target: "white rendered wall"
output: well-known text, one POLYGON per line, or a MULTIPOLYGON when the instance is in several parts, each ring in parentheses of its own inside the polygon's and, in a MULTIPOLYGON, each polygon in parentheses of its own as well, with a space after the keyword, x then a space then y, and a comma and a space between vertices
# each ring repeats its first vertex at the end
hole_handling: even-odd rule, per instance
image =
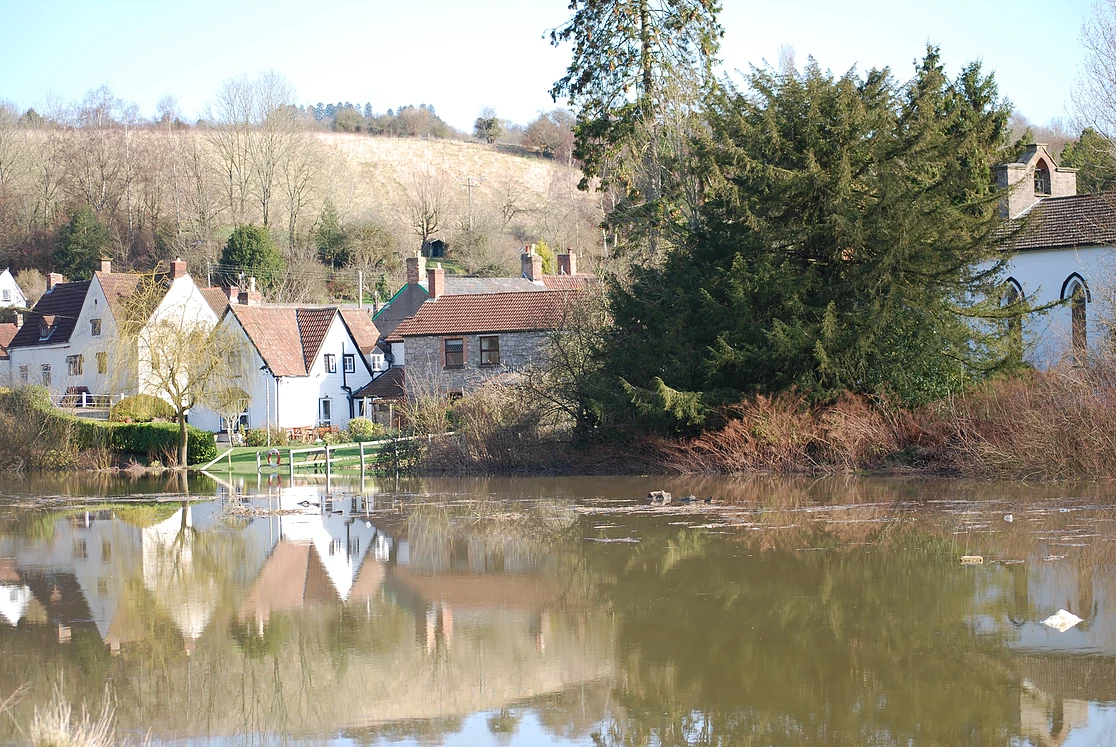
MULTIPOLYGON (((1113 310, 1105 300, 1113 298, 1112 272, 1116 269, 1116 254, 1110 246, 1090 246, 1088 247, 1026 251, 1016 254, 1008 261, 1007 274, 1020 284, 1026 298, 1036 307, 1061 300, 1064 284, 1076 273, 1084 280, 1090 299, 1086 306, 1087 341, 1091 348, 1099 347, 1111 336, 1103 318, 1112 318, 1113 310)), ((1047 368, 1060 362, 1072 352, 1071 337, 1071 310, 1068 304, 1024 320, 1023 325, 1027 360, 1038 367, 1047 368)))
POLYGON ((25 296, 23 292, 16 282, 9 269, 5 269, 0 274, 0 307, 8 307, 25 308, 27 304, 25 296), (4 300, 4 292, 6 291, 8 295, 8 299, 4 300))

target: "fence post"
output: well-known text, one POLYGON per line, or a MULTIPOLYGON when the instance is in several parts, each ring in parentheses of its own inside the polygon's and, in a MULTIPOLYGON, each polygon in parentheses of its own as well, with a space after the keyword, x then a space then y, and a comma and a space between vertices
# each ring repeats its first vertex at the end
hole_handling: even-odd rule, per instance
POLYGON ((359 443, 360 459, 360 468, 363 477, 366 468, 365 449, 365 445, 363 441, 359 443))
MULTIPOLYGON (((257 474, 261 473, 260 472, 261 464, 260 452, 258 450, 255 455, 256 460, 257 474)), ((230 464, 231 462, 231 451, 230 453, 230 464)))
POLYGON ((289 448, 288 453, 288 461, 290 481, 293 485, 294 475, 294 452, 293 448, 289 448))
POLYGON ((327 485, 330 479, 331 471, 331 461, 330 448, 329 444, 324 444, 325 462, 326 467, 327 485))

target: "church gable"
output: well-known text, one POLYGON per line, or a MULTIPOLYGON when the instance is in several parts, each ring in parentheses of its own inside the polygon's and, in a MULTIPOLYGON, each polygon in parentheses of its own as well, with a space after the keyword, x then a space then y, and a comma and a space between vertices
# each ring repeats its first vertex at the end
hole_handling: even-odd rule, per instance
POLYGON ((1008 191, 1001 204, 1002 217, 1016 218, 1030 209, 1041 200, 1052 197, 1069 197, 1077 194, 1076 176, 1077 170, 1059 166, 1044 144, 1030 144, 1016 162, 998 165, 995 170, 998 188, 1008 191))

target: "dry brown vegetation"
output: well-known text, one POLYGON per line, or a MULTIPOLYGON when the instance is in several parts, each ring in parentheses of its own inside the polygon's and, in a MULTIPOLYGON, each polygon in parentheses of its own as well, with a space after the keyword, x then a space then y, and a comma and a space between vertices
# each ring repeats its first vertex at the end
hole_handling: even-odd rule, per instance
POLYGON ((797 392, 751 398, 726 410, 724 426, 688 440, 644 434, 585 448, 574 448, 568 422, 517 385, 487 386, 452 405, 453 436, 436 441, 421 460, 424 469, 457 472, 570 472, 588 474, 652 473, 663 474, 815 474, 862 472, 957 475, 986 478, 1045 479, 1106 478, 1116 476, 1116 365, 1100 359, 1085 366, 1065 367, 992 381, 961 395, 916 409, 903 409, 879 400, 847 395, 832 404, 812 405, 797 392))

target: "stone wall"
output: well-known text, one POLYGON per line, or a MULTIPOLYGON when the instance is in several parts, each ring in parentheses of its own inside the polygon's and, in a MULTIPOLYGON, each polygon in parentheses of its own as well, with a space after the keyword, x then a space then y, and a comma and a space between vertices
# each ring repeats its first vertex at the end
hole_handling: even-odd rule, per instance
POLYGON ((419 387, 434 381, 441 390, 467 392, 476 388, 493 377, 513 371, 523 370, 541 359, 546 348, 549 331, 494 333, 500 340, 500 364, 495 366, 480 366, 480 335, 474 334, 455 336, 451 335, 406 337, 404 344, 408 385, 419 387), (458 337, 464 339, 464 367, 457 369, 444 368, 443 339, 458 337))

